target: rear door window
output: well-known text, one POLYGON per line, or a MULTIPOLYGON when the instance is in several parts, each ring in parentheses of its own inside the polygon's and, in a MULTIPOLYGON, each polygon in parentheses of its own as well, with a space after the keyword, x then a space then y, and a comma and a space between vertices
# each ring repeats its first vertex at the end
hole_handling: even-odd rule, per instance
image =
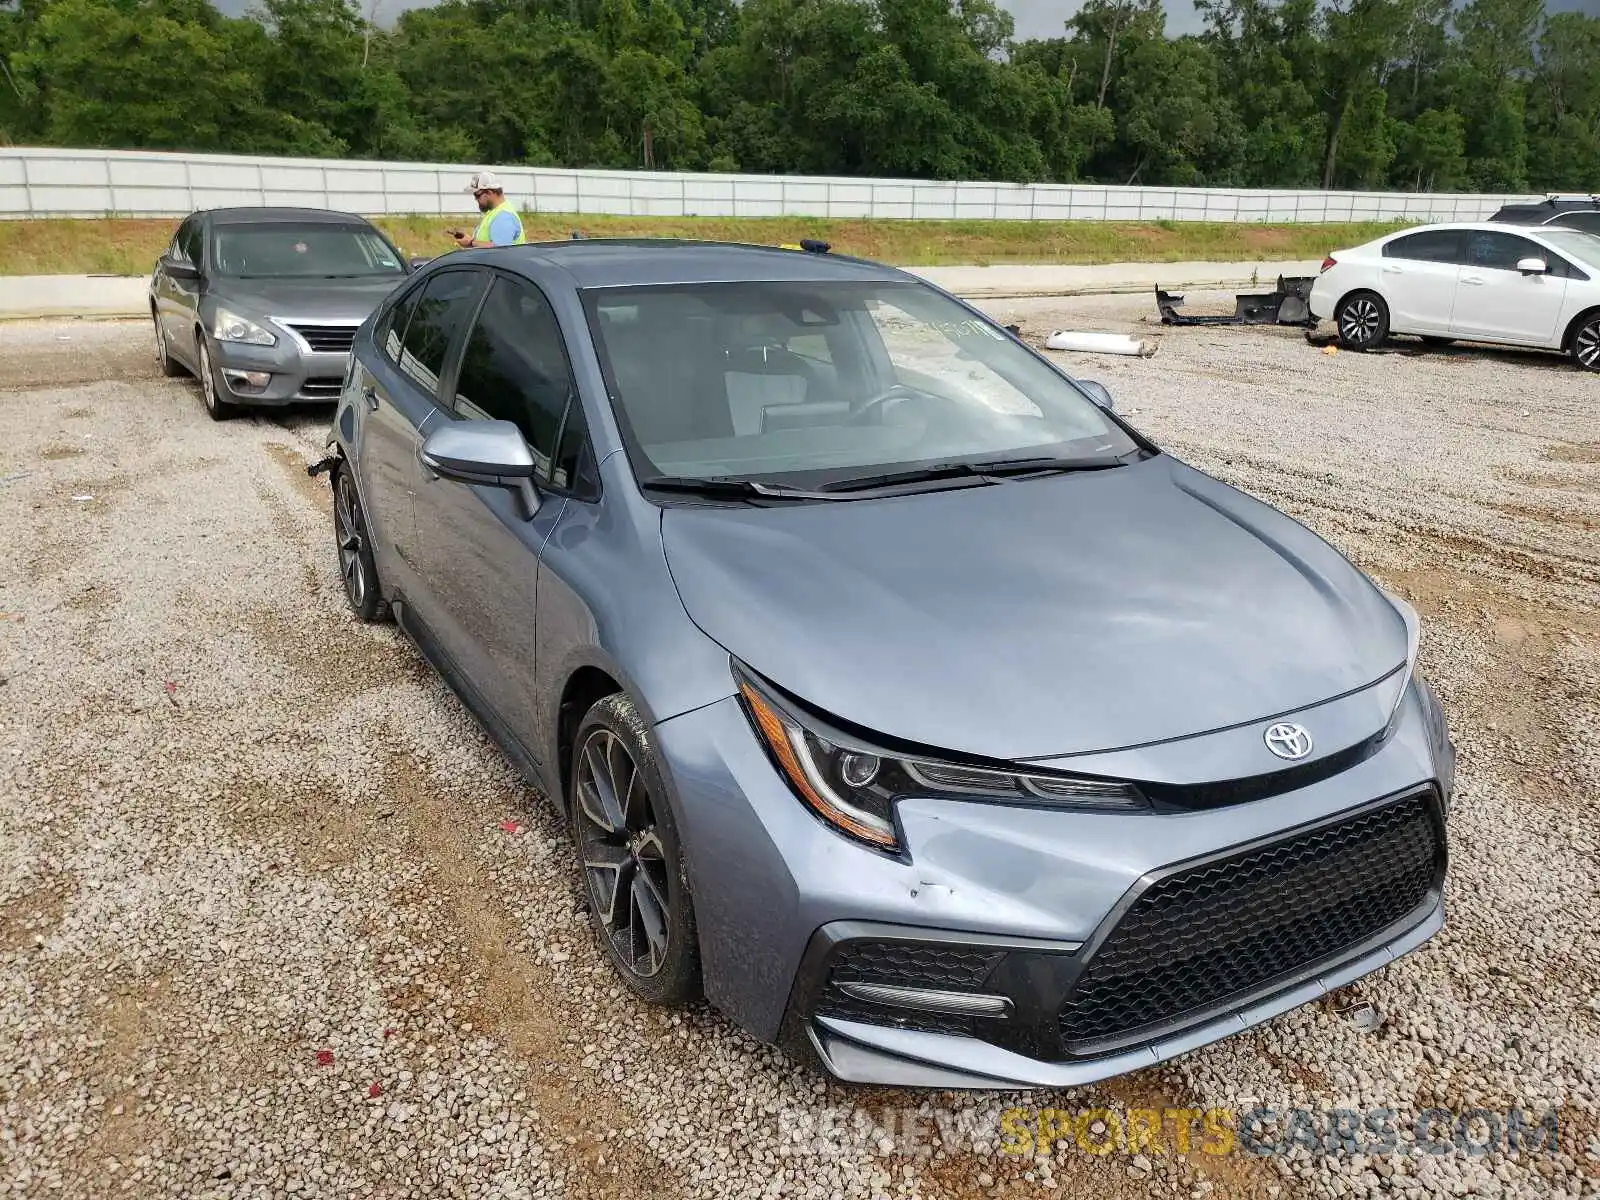
POLYGON ((402 347, 409 323, 423 288, 415 287, 398 299, 384 316, 376 331, 376 338, 386 357, 398 366, 403 352, 402 347))
POLYGON ((1386 243, 1383 249, 1383 257, 1420 261, 1456 264, 1462 262, 1460 232, 1452 230, 1432 230, 1404 236, 1386 243))
POLYGON ((1554 226, 1579 230, 1583 232, 1600 235, 1600 211, 1581 211, 1564 214, 1549 223, 1554 226))
POLYGON ((398 367, 430 396, 437 399, 447 356, 457 336, 467 323, 484 279, 482 271, 450 270, 431 276, 424 284, 399 345, 398 367))

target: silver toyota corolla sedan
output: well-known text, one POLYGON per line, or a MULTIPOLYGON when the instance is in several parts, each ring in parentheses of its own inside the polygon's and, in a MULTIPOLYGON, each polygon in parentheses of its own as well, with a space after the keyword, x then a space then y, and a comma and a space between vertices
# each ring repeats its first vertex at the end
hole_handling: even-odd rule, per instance
POLYGON ((208 413, 217 421, 236 415, 242 407, 332 401, 338 397, 355 331, 376 306, 409 272, 410 266, 384 234, 362 217, 316 209, 282 208, 226 208, 200 211, 185 219, 155 267, 150 284, 150 307, 155 329, 158 360, 167 376, 196 375, 208 413))
POLYGON ((361 327, 329 446, 336 546, 350 604, 362 620, 395 618, 509 755, 564 814, 599 947, 630 989, 659 1004, 704 997, 754 1036, 795 1048, 846 1081, 939 1087, 1073 1086, 1149 1065, 1270 1019, 1413 951, 1441 926, 1454 753, 1437 699, 1417 672, 1418 618, 1302 525, 1162 451, 1116 415, 1105 388, 1075 380, 971 307, 905 272, 827 254, 688 243, 581 241, 459 254, 423 268, 361 327))

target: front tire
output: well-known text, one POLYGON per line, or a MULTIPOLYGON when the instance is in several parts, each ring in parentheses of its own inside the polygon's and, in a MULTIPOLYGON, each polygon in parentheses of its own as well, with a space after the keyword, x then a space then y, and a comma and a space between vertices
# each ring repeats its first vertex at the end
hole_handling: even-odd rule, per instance
POLYGON ((1584 320, 1573 333, 1571 345, 1571 354, 1574 362, 1580 369, 1600 372, 1600 312, 1596 312, 1584 320))
POLYGON ((387 619, 389 610, 382 593, 365 516, 349 465, 345 463, 337 467, 333 482, 333 511, 336 546, 341 576, 348 604, 359 621, 375 625, 387 619))
POLYGON ((592 927, 609 962, 630 990, 649 1003, 666 1006, 685 1004, 700 993, 700 968, 697 937, 688 872, 659 762, 645 724, 625 694, 615 693, 595 702, 583 719, 575 739, 569 785, 572 830, 592 927))
POLYGON ((196 336, 197 346, 198 372, 203 401, 208 414, 215 421, 229 420, 239 414, 239 407, 221 399, 216 379, 216 373, 204 334, 198 330, 196 336))
POLYGON ((1358 291, 1347 296, 1339 302, 1334 315, 1340 343, 1346 349, 1357 351, 1371 350, 1381 345, 1387 337, 1389 329, 1389 312, 1385 303, 1377 294, 1369 291, 1358 291))

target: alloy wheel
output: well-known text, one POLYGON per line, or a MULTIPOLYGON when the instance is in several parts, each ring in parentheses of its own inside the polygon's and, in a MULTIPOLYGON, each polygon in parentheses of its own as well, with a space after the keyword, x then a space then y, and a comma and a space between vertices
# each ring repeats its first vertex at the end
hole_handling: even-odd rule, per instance
POLYGON ((1600 320, 1592 320, 1579 329, 1574 339, 1573 353, 1580 365, 1587 369, 1600 371, 1600 320))
POLYGON ((214 374, 208 348, 203 338, 199 342, 199 355, 200 379, 205 407, 214 415, 219 411, 214 374))
POLYGON ((1355 299, 1345 306, 1340 316, 1340 332, 1347 342, 1356 345, 1367 345, 1374 340, 1381 323, 1381 314, 1376 301, 1369 297, 1363 296, 1355 299))
POLYGON ((627 747, 608 729, 594 729, 578 751, 576 778, 580 851, 589 898, 618 960, 637 976, 648 979, 658 974, 666 963, 671 930, 668 880, 672 871, 657 824, 654 796, 627 747))
POLYGON ((355 609, 360 610, 366 598, 367 582, 362 556, 363 543, 362 528, 358 515, 358 500, 348 470, 341 470, 338 474, 334 505, 335 527, 340 570, 349 601, 355 609))

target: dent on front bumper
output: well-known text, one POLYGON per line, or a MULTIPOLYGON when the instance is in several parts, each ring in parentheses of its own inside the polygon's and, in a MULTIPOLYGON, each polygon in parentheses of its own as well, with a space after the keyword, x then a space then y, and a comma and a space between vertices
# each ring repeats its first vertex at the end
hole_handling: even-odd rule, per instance
MULTIPOLYGON (((824 826, 796 801, 761 752, 737 703, 730 700, 663 722, 657 729, 681 810, 709 1000, 762 1040, 809 1046, 831 1073, 852 1082, 931 1087, 1001 1088, 1081 1084, 1138 1069, 1225 1037, 1314 999, 1407 953, 1439 929, 1443 921, 1444 803, 1451 768, 1419 689, 1408 689, 1392 732, 1375 752, 1333 775, 1284 793, 1197 811, 1156 815, 1066 812, 951 801, 902 801, 900 817, 908 852, 898 859, 852 844, 824 826), (1201 860, 1230 859, 1244 848, 1275 843, 1394 800, 1425 793, 1430 798, 1440 857, 1424 894, 1351 943, 1235 992, 1184 1019, 1071 1048, 1041 1032, 1067 996, 1076 959, 1090 961, 1140 885, 1201 860), (848 1006, 816 1004, 826 976, 817 948, 866 922, 955 948, 998 939, 1038 952, 956 990, 1001 992, 1034 1014, 1032 1028, 983 1038, 922 1020, 897 1024, 882 1013, 864 1020, 848 1006)), ((1254 899, 1260 905, 1274 893, 1268 885, 1254 899)))

